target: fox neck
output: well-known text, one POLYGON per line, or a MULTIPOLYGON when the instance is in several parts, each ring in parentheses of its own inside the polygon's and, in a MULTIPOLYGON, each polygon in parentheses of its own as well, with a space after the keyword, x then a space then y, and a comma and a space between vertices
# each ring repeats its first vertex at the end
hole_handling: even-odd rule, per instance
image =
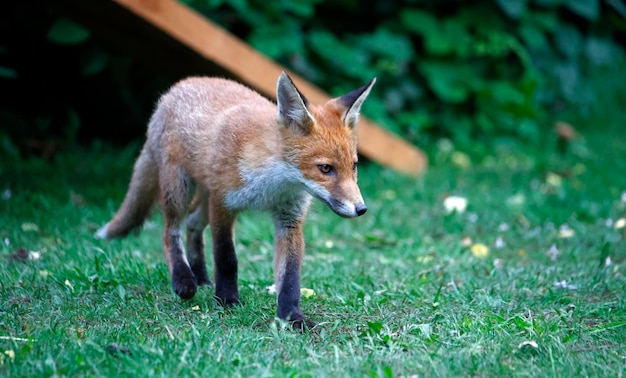
POLYGON ((304 180, 299 169, 295 166, 277 158, 267 160, 265 164, 251 168, 240 167, 240 175, 242 182, 242 186, 234 190, 225 193, 224 198, 225 205, 232 210, 264 210, 281 211, 285 208, 298 207, 298 211, 306 213, 311 201, 311 196, 307 193, 303 184, 304 180))

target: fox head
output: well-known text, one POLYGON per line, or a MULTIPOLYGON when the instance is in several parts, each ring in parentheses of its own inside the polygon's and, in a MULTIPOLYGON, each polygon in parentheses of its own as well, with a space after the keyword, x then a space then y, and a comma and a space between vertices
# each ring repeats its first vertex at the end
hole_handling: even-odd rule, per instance
POLYGON ((301 175, 300 179, 309 193, 323 202, 337 214, 343 217, 356 217, 364 214, 367 209, 357 184, 357 148, 356 125, 358 121, 360 109, 375 82, 375 78, 365 85, 340 97, 332 99, 320 106, 310 104, 294 84, 290 77, 284 71, 278 79, 277 88, 278 122, 282 138, 284 159, 298 169, 301 175))

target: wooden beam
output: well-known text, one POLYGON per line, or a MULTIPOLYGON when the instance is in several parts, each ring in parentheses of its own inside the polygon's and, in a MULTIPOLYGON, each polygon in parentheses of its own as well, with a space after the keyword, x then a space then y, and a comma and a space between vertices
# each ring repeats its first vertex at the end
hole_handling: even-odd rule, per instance
MULTIPOLYGON (((276 81, 281 71, 287 70, 261 54, 239 39, 196 12, 173 0, 115 0, 113 1, 168 34, 173 38, 210 61, 230 72, 245 83, 271 98, 275 98, 276 81)), ((427 158, 420 150, 363 117, 358 125, 359 151, 373 161, 409 175, 416 175, 424 171, 427 165, 427 158)), ((318 88, 296 75, 289 72, 299 88, 312 102, 322 103, 331 98, 318 88)))

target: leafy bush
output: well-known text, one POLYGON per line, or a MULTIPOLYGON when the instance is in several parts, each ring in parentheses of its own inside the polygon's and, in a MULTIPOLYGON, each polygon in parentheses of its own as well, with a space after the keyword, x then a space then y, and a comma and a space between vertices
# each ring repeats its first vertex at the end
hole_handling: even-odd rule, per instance
MULTIPOLYGON (((507 135, 535 142, 552 114, 569 106, 588 107, 598 95, 589 86, 585 76, 589 68, 613 65, 624 55, 616 40, 624 37, 626 7, 613 0, 477 0, 470 1, 404 0, 290 0, 272 1, 250 0, 182 0, 250 43, 262 52, 335 95, 356 87, 377 75, 379 82, 364 107, 364 113, 418 145, 443 136, 461 142, 507 135)), ((31 6, 21 2, 9 2, 0 17, 0 109, 0 154, 15 155, 27 142, 31 149, 49 150, 60 144, 101 138, 125 142, 142 136, 155 99, 184 72, 159 73, 107 45, 89 30, 89 25, 78 25, 43 2, 31 6)))
POLYGON ((94 139, 103 139, 127 144, 129 140, 143 138, 146 124, 158 95, 170 85, 173 79, 166 78, 103 42, 85 25, 81 25, 59 13, 46 2, 7 2, 0 18, 0 158, 13 158, 21 152, 50 158, 60 149, 75 143, 87 143, 94 139))
POLYGON ((420 138, 448 136, 461 141, 506 134, 533 141, 539 136, 546 121, 545 110, 558 110, 565 105, 588 106, 595 96, 584 80, 588 66, 610 65, 624 54, 615 40, 615 34, 624 31, 626 8, 617 1, 583 0, 501 0, 447 1, 427 0, 365 1, 341 0, 332 2, 288 0, 278 2, 255 0, 184 0, 188 4, 248 41, 257 49, 333 93, 340 93, 378 75, 377 87, 366 105, 365 112, 389 128, 417 143, 420 138))

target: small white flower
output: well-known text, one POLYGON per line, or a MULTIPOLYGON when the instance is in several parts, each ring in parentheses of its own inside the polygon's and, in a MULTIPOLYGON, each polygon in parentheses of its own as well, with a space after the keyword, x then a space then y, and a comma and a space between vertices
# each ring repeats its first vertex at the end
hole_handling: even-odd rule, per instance
POLYGON ((26 222, 21 224, 21 228, 23 232, 28 232, 30 231, 35 232, 39 232, 39 228, 38 225, 31 222, 26 222))
POLYGON ((533 341, 524 341, 518 345, 518 349, 521 349, 528 346, 533 348, 537 350, 538 346, 537 342, 533 341))
POLYGON ((552 244, 552 245, 547 252, 547 255, 550 257, 551 261, 556 261, 558 256, 560 253, 559 249, 557 248, 555 244, 552 244))
POLYGON ((563 182, 563 180, 561 176, 557 174, 552 172, 548 172, 546 175, 546 183, 551 186, 556 187, 561 187, 563 182))
POLYGON ((575 235, 575 231, 568 226, 567 224, 564 224, 559 227, 559 237, 562 238, 570 238, 574 236, 575 235))
POLYGON ((520 207, 524 205, 525 205, 526 201, 524 194, 516 194, 507 198, 506 202, 507 206, 514 207, 520 207))
POLYGON ((610 256, 607 256, 605 260, 605 267, 608 267, 612 265, 612 261, 610 256))
POLYGON ((6 245, 7 247, 10 246, 10 240, 7 236, 4 240, 5 247, 6 245))
POLYGON ((506 242, 503 240, 502 236, 498 236, 498 237, 494 243, 494 248, 498 249, 502 248, 506 246, 506 242))
POLYGON ((493 262, 494 268, 498 269, 502 269, 504 265, 504 261, 501 259, 499 258, 495 258, 493 262))
POLYGON ((15 359, 15 354, 14 350, 10 349, 11 350, 5 350, 4 353, 11 361, 14 361, 15 359))
POLYGON ((450 196, 445 198, 443 204, 447 212, 451 213, 455 211, 458 213, 463 213, 466 209, 468 202, 465 197, 457 196, 450 196))
POLYGON ((505 232, 509 230, 510 228, 510 226, 506 223, 502 223, 498 226, 498 230, 501 232, 505 232))
POLYGON ((561 280, 563 281, 556 282, 555 285, 557 288, 562 289, 574 290, 578 289, 578 287, 577 285, 569 284, 565 281, 567 280, 561 280))
POLYGON ((472 244, 473 243, 471 238, 468 236, 464 236, 461 240, 460 244, 464 247, 470 247, 472 244))
POLYGON ((610 228, 611 227, 612 227, 614 223, 612 218, 607 218, 605 222, 605 226, 610 228))
POLYGON ((626 218, 620 218, 615 222, 614 227, 616 229, 621 229, 625 227, 626 227, 626 218))
POLYGON ((276 288, 275 284, 273 284, 271 285, 267 287, 266 286, 266 291, 267 290, 269 294, 276 294, 276 288))

